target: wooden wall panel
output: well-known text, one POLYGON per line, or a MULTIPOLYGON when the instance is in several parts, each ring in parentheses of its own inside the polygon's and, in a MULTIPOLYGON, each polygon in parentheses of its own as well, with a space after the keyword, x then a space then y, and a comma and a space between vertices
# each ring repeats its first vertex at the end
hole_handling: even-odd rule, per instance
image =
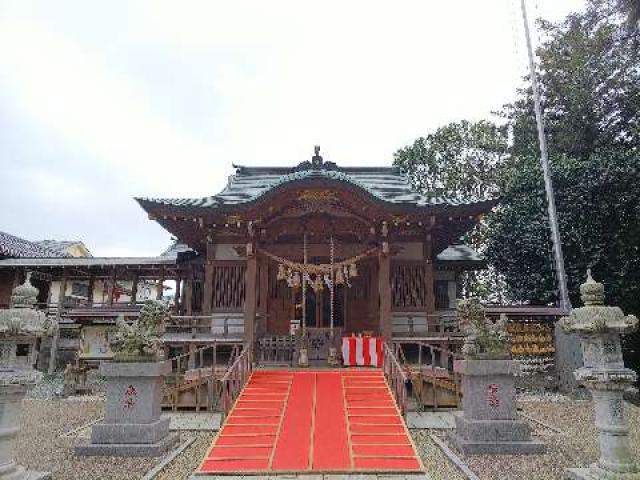
POLYGON ((406 262, 394 262, 392 265, 392 277, 391 281, 392 297, 392 307, 394 311, 422 311, 425 307, 425 272, 424 263, 419 261, 414 261, 406 262))
POLYGON ((212 307, 213 311, 241 311, 245 300, 245 276, 246 266, 244 262, 229 262, 229 264, 217 264, 213 266, 212 287, 212 307))

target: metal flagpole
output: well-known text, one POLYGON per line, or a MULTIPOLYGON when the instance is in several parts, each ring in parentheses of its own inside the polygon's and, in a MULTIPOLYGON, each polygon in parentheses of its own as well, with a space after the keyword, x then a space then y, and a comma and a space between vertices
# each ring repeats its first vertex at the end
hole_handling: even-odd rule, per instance
MULTIPOLYGON (((540 160, 542 167, 544 179, 555 262, 555 267, 559 290, 560 307, 564 314, 569 314, 571 306, 568 294, 567 279, 565 270, 552 181, 549 169, 548 153, 541 107, 541 101, 528 21, 525 0, 521 0, 522 15, 527 46, 531 81, 532 86, 540 152, 541 156, 540 160)), ((559 387, 563 390, 573 390, 577 385, 573 372, 583 365, 582 353, 580 343, 563 332, 557 321, 554 328, 555 354, 555 366, 559 387)))
POLYGON ((548 210, 554 254, 561 308, 567 313, 571 310, 571 306, 568 294, 567 281, 564 263, 559 229, 557 219, 557 215, 552 181, 549 169, 548 153, 541 107, 541 102, 533 52, 527 15, 525 0, 521 0, 522 14, 527 45, 531 81, 534 99, 534 107, 537 126, 539 145, 541 157, 540 159, 544 177, 545 187, 548 204, 548 210))

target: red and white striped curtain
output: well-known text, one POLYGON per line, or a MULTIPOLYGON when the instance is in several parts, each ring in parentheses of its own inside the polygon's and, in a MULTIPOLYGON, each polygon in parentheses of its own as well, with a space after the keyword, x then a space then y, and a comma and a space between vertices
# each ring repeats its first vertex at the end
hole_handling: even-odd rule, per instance
POLYGON ((367 366, 382 367, 383 361, 383 337, 376 337, 365 336, 361 337, 343 337, 342 350, 343 362, 344 366, 367 366))

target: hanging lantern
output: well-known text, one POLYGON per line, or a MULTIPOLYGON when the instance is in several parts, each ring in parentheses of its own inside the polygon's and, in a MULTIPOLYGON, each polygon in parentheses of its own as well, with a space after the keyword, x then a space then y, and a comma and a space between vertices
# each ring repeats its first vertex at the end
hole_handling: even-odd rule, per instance
POLYGON ((352 277, 356 277, 358 276, 358 272, 357 267, 355 263, 352 263, 349 267, 349 276, 352 277))
POLYGON ((277 280, 280 281, 284 280, 286 276, 285 271, 284 265, 279 263, 277 275, 277 280))
POLYGON ((344 274, 342 269, 338 268, 335 275, 335 281, 336 285, 340 285, 344 283, 344 274))
POLYGON ((299 288, 301 285, 301 277, 299 272, 295 272, 293 276, 292 284, 294 288, 299 288))
POLYGON ((322 279, 320 275, 318 274, 315 279, 314 286, 314 290, 318 292, 319 292, 323 291, 324 287, 324 284, 322 279))

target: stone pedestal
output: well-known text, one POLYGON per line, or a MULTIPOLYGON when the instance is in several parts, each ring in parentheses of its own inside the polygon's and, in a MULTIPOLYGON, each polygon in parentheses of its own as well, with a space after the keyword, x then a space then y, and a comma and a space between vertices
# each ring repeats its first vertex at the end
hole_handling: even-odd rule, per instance
POLYGON ((30 471, 15 463, 14 459, 15 445, 16 439, 19 432, 19 423, 21 403, 25 395, 33 385, 17 384, 2 384, 0 387, 0 479, 5 480, 23 480, 46 479, 52 478, 49 473, 30 471))
POLYGON ((100 367, 100 373, 107 378, 107 396, 104 420, 92 427, 90 444, 76 447, 76 454, 81 455, 150 456, 158 456, 163 454, 176 443, 178 436, 169 433, 169 418, 161 418, 161 401, 163 377, 171 371, 170 362, 144 362, 116 363, 103 363, 100 367))
POLYGON ((514 401, 515 401, 514 375, 519 371, 519 364, 512 360, 467 360, 455 361, 454 369, 463 375, 463 413, 456 415, 456 430, 450 434, 450 439, 464 454, 527 454, 544 452, 545 448, 543 442, 531 440, 529 427, 526 422, 517 418, 514 401))

